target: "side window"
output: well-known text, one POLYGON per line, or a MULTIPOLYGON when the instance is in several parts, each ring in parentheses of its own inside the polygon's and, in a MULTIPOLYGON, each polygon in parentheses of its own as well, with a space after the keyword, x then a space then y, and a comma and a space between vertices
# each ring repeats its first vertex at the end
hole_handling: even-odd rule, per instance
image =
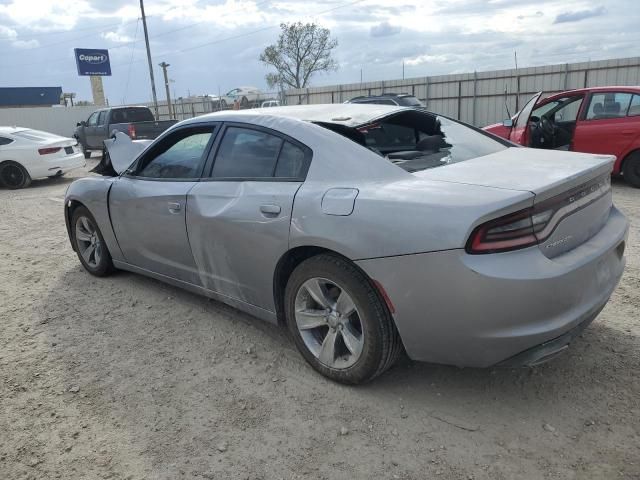
POLYGON ((0 137, 0 146, 8 145, 9 144, 13 142, 13 140, 4 137, 0 137))
POLYGON ((280 154, 275 172, 275 177, 280 178, 302 178, 306 172, 304 172, 306 165, 306 156, 303 149, 285 140, 280 154))
POLYGON ((605 93, 597 93, 592 95, 586 117, 586 120, 595 120, 609 118, 615 118, 624 117, 628 111, 631 100, 632 94, 619 92, 607 92, 605 93))
POLYGON ((554 120, 557 122, 575 122, 577 118, 580 108, 582 101, 582 97, 575 97, 570 99, 560 108, 554 113, 554 120))
POLYGON ((225 132, 216 156, 212 174, 213 178, 258 178, 273 177, 278 156, 283 142, 281 138, 261 131, 235 127, 228 127, 225 132))
POLYGON ((636 116, 640 115, 640 95, 636 94, 634 94, 631 101, 628 111, 627 115, 630 116, 636 116))
POLYGON ((142 160, 142 166, 135 175, 141 177, 167 179, 190 179, 199 178, 207 149, 214 132, 212 127, 186 129, 170 135, 148 153, 142 160))
POLYGON ((104 125, 106 121, 107 111, 101 111, 99 114, 97 124, 100 125, 104 125))
POLYGON ((96 126, 98 118, 99 112, 94 112, 89 118, 87 122, 87 125, 90 126, 96 126))

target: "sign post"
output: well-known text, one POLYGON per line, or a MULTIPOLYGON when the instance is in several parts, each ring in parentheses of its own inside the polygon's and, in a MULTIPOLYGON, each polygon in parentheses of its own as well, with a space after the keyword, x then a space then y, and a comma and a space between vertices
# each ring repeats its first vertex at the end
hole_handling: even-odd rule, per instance
POLYGON ((104 49, 84 49, 76 48, 74 51, 77 68, 79 76, 90 76, 91 86, 94 104, 98 106, 103 106, 106 104, 102 80, 102 76, 111 76, 111 68, 108 50, 104 49))

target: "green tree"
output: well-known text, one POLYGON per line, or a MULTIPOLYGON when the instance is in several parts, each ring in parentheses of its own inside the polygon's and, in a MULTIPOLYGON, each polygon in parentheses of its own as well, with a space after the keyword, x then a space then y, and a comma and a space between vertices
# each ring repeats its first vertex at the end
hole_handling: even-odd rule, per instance
POLYGON ((299 22, 290 24, 280 24, 281 32, 277 43, 266 47, 260 56, 260 60, 266 65, 274 67, 276 71, 266 74, 266 81, 271 88, 277 85, 287 85, 293 88, 303 88, 307 86, 314 73, 336 71, 338 64, 331 54, 338 44, 336 39, 331 38, 329 29, 323 28, 313 23, 303 24, 299 22))

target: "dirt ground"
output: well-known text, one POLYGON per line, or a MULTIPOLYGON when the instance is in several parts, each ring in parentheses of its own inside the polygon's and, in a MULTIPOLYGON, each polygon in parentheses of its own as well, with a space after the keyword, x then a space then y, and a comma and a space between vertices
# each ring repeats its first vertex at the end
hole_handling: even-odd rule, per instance
POLYGON ((64 193, 72 178, 37 181, 28 190, 0 192, 0 479, 338 479, 640 479, 640 191, 614 181, 615 202, 632 220, 625 275, 605 310, 568 352, 551 363, 534 369, 460 369, 405 361, 372 383, 355 389, 326 381, 305 364, 283 331, 223 305, 137 275, 120 272, 104 280, 86 274, 68 243, 62 213, 64 193))

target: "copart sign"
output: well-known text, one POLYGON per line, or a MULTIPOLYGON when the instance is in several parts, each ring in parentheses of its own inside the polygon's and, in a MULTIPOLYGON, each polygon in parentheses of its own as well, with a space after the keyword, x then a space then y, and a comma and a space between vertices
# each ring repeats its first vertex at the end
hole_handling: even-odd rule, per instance
POLYGON ((77 66, 78 74, 82 76, 111 76, 111 70, 108 50, 104 49, 83 49, 78 48, 74 49, 76 62, 77 66))

